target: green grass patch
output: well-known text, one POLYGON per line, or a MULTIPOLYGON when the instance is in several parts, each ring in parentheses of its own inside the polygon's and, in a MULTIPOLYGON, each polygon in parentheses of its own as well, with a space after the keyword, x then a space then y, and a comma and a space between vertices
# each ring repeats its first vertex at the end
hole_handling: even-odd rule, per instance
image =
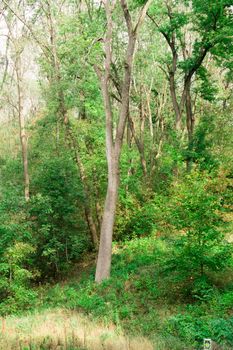
POLYGON ((230 279, 226 287, 222 288, 213 287, 204 299, 182 299, 184 294, 179 295, 180 289, 174 281, 174 276, 168 276, 165 270, 165 263, 172 253, 172 247, 173 241, 168 239, 157 239, 153 237, 147 237, 130 241, 122 246, 114 246, 113 264, 111 278, 98 285, 94 283, 94 267, 89 276, 82 277, 78 282, 72 281, 62 285, 58 284, 43 292, 43 307, 54 307, 61 306, 84 313, 107 324, 112 323, 120 330, 130 335, 140 335, 148 337, 154 342, 156 349, 163 345, 162 349, 171 349, 171 345, 175 349, 197 349, 202 347, 203 338, 212 338, 218 343, 223 345, 225 350, 233 347, 233 317, 231 313, 233 302, 233 286, 230 279))

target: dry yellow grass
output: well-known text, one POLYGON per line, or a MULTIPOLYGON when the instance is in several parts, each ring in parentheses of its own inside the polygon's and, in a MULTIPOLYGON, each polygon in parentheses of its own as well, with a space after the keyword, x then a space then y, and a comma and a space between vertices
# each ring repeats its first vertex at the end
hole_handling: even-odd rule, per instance
POLYGON ((33 349, 74 349, 83 348, 93 350, 153 350, 153 346, 147 339, 141 338, 130 339, 120 332, 118 332, 115 326, 111 325, 105 326, 99 323, 93 322, 89 319, 75 312, 60 309, 19 318, 15 317, 9 317, 1 320, 0 350, 33 349))

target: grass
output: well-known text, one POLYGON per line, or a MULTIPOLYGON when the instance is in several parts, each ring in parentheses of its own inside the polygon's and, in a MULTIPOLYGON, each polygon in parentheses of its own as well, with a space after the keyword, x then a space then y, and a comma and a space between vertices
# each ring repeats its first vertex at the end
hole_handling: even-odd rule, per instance
POLYGON ((54 309, 54 310, 37 313, 18 318, 16 317, 8 317, 2 320, 2 330, 0 338, 0 349, 4 350, 17 349, 64 349, 69 350, 74 349, 81 350, 85 349, 100 350, 108 349, 117 350, 139 350, 143 349, 148 350, 152 350, 153 346, 149 341, 143 338, 130 338, 119 332, 113 324, 106 326, 100 323, 94 322, 80 314, 76 312, 62 309, 54 309))
POLYGON ((152 237, 131 240, 121 246, 114 245, 113 265, 111 278, 100 285, 94 284, 94 268, 89 270, 88 275, 82 277, 78 276, 63 284, 59 284, 43 292, 42 302, 48 307, 64 305, 69 309, 78 311, 106 324, 113 323, 119 331, 125 332, 130 336, 140 335, 148 338, 153 343, 154 349, 178 349, 201 349, 204 338, 212 338, 219 343, 224 344, 224 349, 232 348, 233 319, 231 315, 231 310, 233 298, 233 275, 231 270, 220 273, 215 276, 216 281, 227 281, 227 288, 221 286, 208 292, 205 300, 184 299, 180 289, 170 280, 170 276, 163 274, 164 263, 167 257, 172 251, 172 242, 168 239, 156 239, 152 237))
POLYGON ((172 242, 168 238, 162 239, 148 237, 130 241, 121 246, 114 245, 113 265, 111 278, 99 285, 94 284, 94 261, 84 262, 85 268, 79 267, 69 279, 53 286, 43 287, 39 290, 40 297, 35 307, 37 311, 30 315, 19 317, 8 316, 2 323, 2 334, 0 340, 0 349, 47 349, 134 350, 181 350, 202 349, 203 338, 211 338, 223 346, 217 349, 233 349, 233 276, 231 268, 227 271, 216 274, 216 284, 220 283, 218 288, 211 290, 204 300, 188 300, 179 295, 181 291, 176 285, 171 283, 170 277, 163 273, 164 263, 167 257, 172 251, 172 242), (221 284, 225 280, 225 285, 221 284))

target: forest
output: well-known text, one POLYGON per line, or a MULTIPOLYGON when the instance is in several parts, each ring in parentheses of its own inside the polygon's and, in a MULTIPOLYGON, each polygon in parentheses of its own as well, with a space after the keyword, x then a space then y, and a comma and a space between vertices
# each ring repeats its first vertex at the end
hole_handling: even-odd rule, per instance
POLYGON ((0 350, 190 350, 233 350, 233 0, 0 0, 0 350))

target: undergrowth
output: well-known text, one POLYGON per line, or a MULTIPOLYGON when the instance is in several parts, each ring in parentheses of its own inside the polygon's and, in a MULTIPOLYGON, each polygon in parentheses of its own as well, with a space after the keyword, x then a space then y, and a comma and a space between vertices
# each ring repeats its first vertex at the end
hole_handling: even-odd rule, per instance
POLYGON ((196 296, 183 291, 185 283, 164 268, 173 251, 172 247, 173 243, 172 239, 158 239, 151 237, 131 240, 120 247, 114 246, 113 264, 111 278, 99 285, 94 283, 94 267, 88 276, 84 274, 78 281, 73 280, 40 290, 42 307, 63 307, 81 312, 96 320, 100 320, 106 324, 113 323, 119 331, 123 331, 132 336, 139 335, 145 336, 151 339, 155 345, 155 349, 202 349, 203 338, 211 338, 217 343, 222 345, 224 349, 231 349, 233 345, 233 316, 232 312, 233 296, 233 276, 230 268, 220 272, 209 273, 209 278, 212 282, 212 286, 205 287, 205 292, 196 296), (220 286, 218 282, 225 280, 225 284, 220 286))

